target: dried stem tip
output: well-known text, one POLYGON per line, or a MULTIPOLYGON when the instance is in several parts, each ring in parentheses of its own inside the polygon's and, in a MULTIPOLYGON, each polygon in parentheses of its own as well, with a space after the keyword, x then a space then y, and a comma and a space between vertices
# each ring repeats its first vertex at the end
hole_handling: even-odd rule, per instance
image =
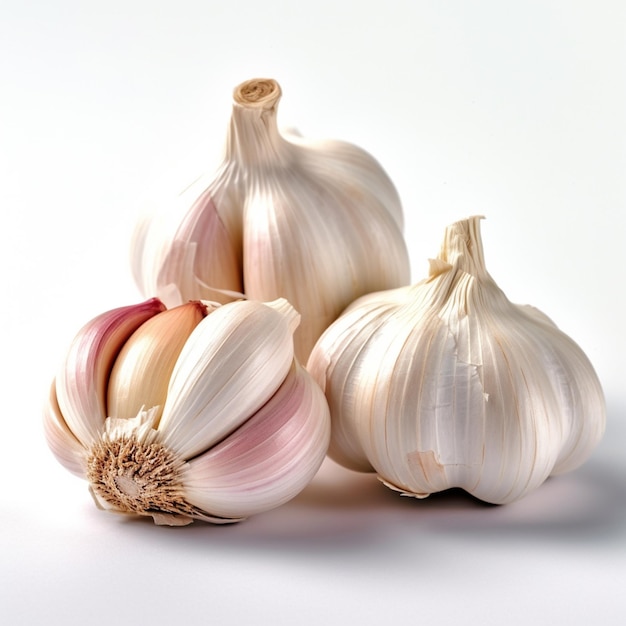
POLYGON ((274 79, 251 79, 243 83, 236 87, 233 96, 235 103, 246 108, 255 108, 272 109, 281 97, 281 90, 279 84, 274 79))
POLYGON ((140 441, 136 436, 128 436, 118 439, 112 440, 102 440, 95 444, 87 463, 87 477, 95 494, 120 512, 147 515, 159 513, 188 516, 194 515, 194 508, 185 501, 180 473, 185 464, 160 443, 140 441))

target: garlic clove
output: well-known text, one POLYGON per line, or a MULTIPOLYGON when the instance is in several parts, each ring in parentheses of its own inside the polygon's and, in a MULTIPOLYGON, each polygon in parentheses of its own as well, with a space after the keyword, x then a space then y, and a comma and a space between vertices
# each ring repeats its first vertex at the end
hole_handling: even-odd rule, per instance
POLYGON ((84 476, 85 470, 84 460, 85 448, 76 438, 67 425, 58 404, 56 392, 56 381, 53 381, 48 398, 44 406, 43 416, 44 434, 49 447, 55 457, 61 465, 75 475, 80 477, 84 476))
POLYGON ((134 418, 142 408, 149 409, 157 407, 159 417, 166 399, 168 386, 172 371, 184 344, 193 330, 207 314, 207 305, 194 301, 162 312, 143 323, 128 339, 116 359, 109 377, 108 388, 107 415, 117 418, 134 418))
POLYGON ((326 180, 342 180, 351 195, 356 199, 361 199, 365 196, 370 195, 375 198, 386 209, 402 232, 404 228, 404 217, 401 201, 397 190, 392 181, 385 171, 381 169, 380 165, 369 153, 350 143, 334 140, 314 140, 297 135, 286 138, 292 143, 306 149, 300 152, 301 157, 306 160, 305 169, 310 169, 317 172, 326 180))
POLYGON ((374 471, 360 441, 360 414, 354 409, 355 399, 358 392, 358 380, 354 373, 359 368, 362 355, 367 354, 367 345, 385 319, 378 321, 378 313, 376 309, 368 315, 364 307, 353 311, 349 310, 330 326, 317 342, 306 367, 325 393, 329 404, 332 421, 332 436, 329 449, 329 456, 338 463, 352 470, 366 472, 374 471))
POLYGON ((243 516, 259 513, 276 506, 276 494, 280 493, 280 504, 292 499, 310 482, 324 459, 330 436, 330 418, 319 419, 319 415, 328 415, 328 409, 322 392, 306 371, 294 361, 285 380, 269 401, 244 424, 211 450, 191 460, 185 475, 187 499, 193 505, 225 517, 243 516))
POLYGON ((139 326, 166 308, 159 300, 152 298, 140 304, 118 308, 98 316, 83 327, 79 332, 72 343, 56 381, 56 391, 59 410, 71 431, 82 444, 90 445, 96 442, 106 415, 106 391, 108 379, 115 357, 124 343, 139 326))
POLYGON ((220 306, 196 326, 185 345, 174 368, 159 428, 163 431, 163 444, 182 457, 191 458, 218 442, 239 426, 264 404, 277 390, 290 368, 293 358, 293 344, 292 327, 299 316, 290 304, 284 303, 284 313, 257 301, 240 301, 220 306))

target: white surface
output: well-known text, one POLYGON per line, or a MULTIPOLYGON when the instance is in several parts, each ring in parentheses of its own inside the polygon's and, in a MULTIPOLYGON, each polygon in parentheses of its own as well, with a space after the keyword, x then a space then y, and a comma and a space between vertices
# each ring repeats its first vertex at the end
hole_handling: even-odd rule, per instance
POLYGON ((3 624, 369 624, 392 623, 469 624, 622 624, 626 622, 626 444, 624 375, 626 156, 626 5, 620 1, 502 2, 343 1, 281 2, 3 0, 0 6, 0 267, 4 292, 0 329, 4 366, 0 518, 0 619, 3 624), (78 326, 99 312, 140 299, 127 271, 128 240, 140 199, 157 186, 176 191, 216 162, 224 139, 233 87, 255 76, 274 76, 284 89, 278 120, 310 136, 340 138, 359 144, 378 158, 395 182, 404 202, 415 280, 422 277, 448 222, 480 212, 489 270, 512 300, 539 306, 585 349, 603 381, 610 409, 607 436, 590 461, 578 471, 549 481, 526 499, 505 507, 487 507, 454 492, 417 502, 390 493, 371 476, 353 474, 328 463, 301 496, 280 509, 232 527, 160 528, 103 514, 93 507, 84 484, 57 465, 42 441, 40 409, 50 377, 78 326))

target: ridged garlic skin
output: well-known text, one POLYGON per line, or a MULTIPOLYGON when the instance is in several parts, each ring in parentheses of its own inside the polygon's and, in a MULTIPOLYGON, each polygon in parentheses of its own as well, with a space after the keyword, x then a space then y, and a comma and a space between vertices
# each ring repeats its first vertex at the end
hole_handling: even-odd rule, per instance
POLYGON ((232 300, 234 294, 244 293, 248 298, 267 301, 286 297, 301 315, 301 323, 294 337, 297 358, 303 363, 321 333, 357 296, 410 283, 410 262, 403 235, 403 214, 399 196, 389 177, 373 157, 354 145, 337 141, 310 141, 295 135, 281 135, 277 125, 277 106, 282 93, 277 81, 256 78, 237 86, 223 161, 217 171, 201 177, 172 202, 150 210, 138 224, 132 243, 131 260, 135 280, 145 296, 156 294, 170 307, 191 299, 232 300))
POLYGON ((331 411, 332 431, 329 455, 345 467, 366 472, 376 472, 386 485, 407 495, 421 497, 457 486, 487 503, 512 503, 543 483, 549 475, 573 470, 586 461, 605 430, 605 400, 597 375, 581 348, 536 309, 511 303, 485 269, 478 216, 453 224, 448 228, 439 258, 432 261, 429 278, 413 286, 368 295, 356 301, 321 337, 311 354, 307 368, 325 391, 331 411))
POLYGON ((274 508, 294 497, 310 482, 325 457, 330 437, 329 409, 322 391, 293 356, 293 334, 300 317, 284 298, 267 303, 240 301, 222 305, 194 301, 168 310, 157 298, 104 313, 85 325, 76 336, 53 383, 44 413, 44 428, 49 447, 60 463, 74 474, 87 479, 98 507, 118 512, 152 517, 157 524, 184 525, 196 519, 217 523, 232 522, 274 508))

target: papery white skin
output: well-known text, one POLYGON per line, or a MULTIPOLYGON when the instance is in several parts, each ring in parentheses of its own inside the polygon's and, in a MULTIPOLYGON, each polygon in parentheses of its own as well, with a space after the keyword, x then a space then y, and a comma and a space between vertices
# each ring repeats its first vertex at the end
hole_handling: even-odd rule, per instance
POLYGON ((223 161, 217 171, 201 177, 173 202, 151 210, 138 224, 133 240, 131 258, 134 278, 144 294, 157 294, 170 306, 189 299, 208 298, 224 302, 243 292, 247 297, 265 302, 284 296, 303 316, 295 335, 296 355, 303 363, 320 334, 352 301, 363 294, 408 284, 410 277, 410 262, 403 236, 403 213, 397 191, 379 163, 365 151, 348 143, 335 141, 309 141, 295 135, 282 135, 277 128, 276 109, 282 92, 274 80, 257 79, 243 83, 235 90, 232 116, 223 161))
MULTIPOLYGON (((192 328, 176 317, 177 309, 165 311, 158 300, 108 312, 81 329, 52 387, 44 412, 44 430, 51 450, 61 464, 76 475, 86 478, 97 450, 119 442, 134 441, 130 448, 164 450, 171 462, 176 478, 173 489, 178 502, 168 508, 132 511, 108 499, 97 483, 90 486, 100 508, 152 516, 156 523, 178 525, 197 519, 219 523, 230 522, 279 505, 293 497, 311 480, 325 457, 330 435, 329 413, 325 397, 315 382, 294 359, 292 335, 298 323, 298 313, 283 299, 272 302, 240 301, 216 307, 192 328), (107 383, 113 369, 133 380, 120 379, 115 387, 123 397, 120 405, 121 416, 106 414, 107 383), (128 408, 137 405, 134 387, 145 390, 147 397, 160 397, 160 387, 167 387, 164 406, 142 407, 133 418, 127 416, 128 408), (127 328, 147 311, 154 346, 140 324, 135 339, 131 333, 122 334, 119 328, 127 328), (77 360, 74 345, 81 345, 87 352, 77 360), (170 330, 159 321, 168 315, 170 330), (162 344, 163 363, 155 356, 162 344), (201 507, 213 503, 214 510, 201 507), (119 355, 119 363, 110 355, 119 355)), ((134 468, 124 461, 119 466, 119 479, 127 488, 124 497, 141 487, 159 465, 134 468)), ((190 303, 187 319, 194 313, 190 303)))
POLYGON ((285 378, 293 362, 293 345, 292 334, 298 320, 296 311, 289 305, 284 314, 263 303, 252 301, 242 301, 224 305, 216 310, 195 328, 184 346, 171 377, 167 397, 159 427, 164 444, 183 458, 191 458, 212 446, 239 426, 265 404, 277 390, 285 378))
POLYGON ((530 307, 512 304, 485 270, 478 217, 452 224, 448 229, 440 258, 432 261, 430 277, 414 286, 368 295, 358 300, 323 334, 311 355, 307 368, 324 389, 330 406, 333 427, 329 455, 343 465, 361 471, 375 471, 388 486, 409 495, 421 496, 458 486, 484 501, 495 503, 512 502, 539 486, 548 476, 577 468, 589 457, 605 429, 605 404, 601 386, 590 362, 580 348, 542 313, 530 307))
POLYGON ((330 436, 330 422, 327 402, 320 388, 310 377, 309 373, 294 361, 284 381, 274 396, 233 434, 207 452, 191 460, 185 476, 187 500, 198 507, 224 517, 242 517, 266 511, 270 501, 274 507, 293 498, 309 483, 322 461, 321 451, 327 449, 330 436), (328 419, 320 419, 319 415, 328 416, 328 419))

